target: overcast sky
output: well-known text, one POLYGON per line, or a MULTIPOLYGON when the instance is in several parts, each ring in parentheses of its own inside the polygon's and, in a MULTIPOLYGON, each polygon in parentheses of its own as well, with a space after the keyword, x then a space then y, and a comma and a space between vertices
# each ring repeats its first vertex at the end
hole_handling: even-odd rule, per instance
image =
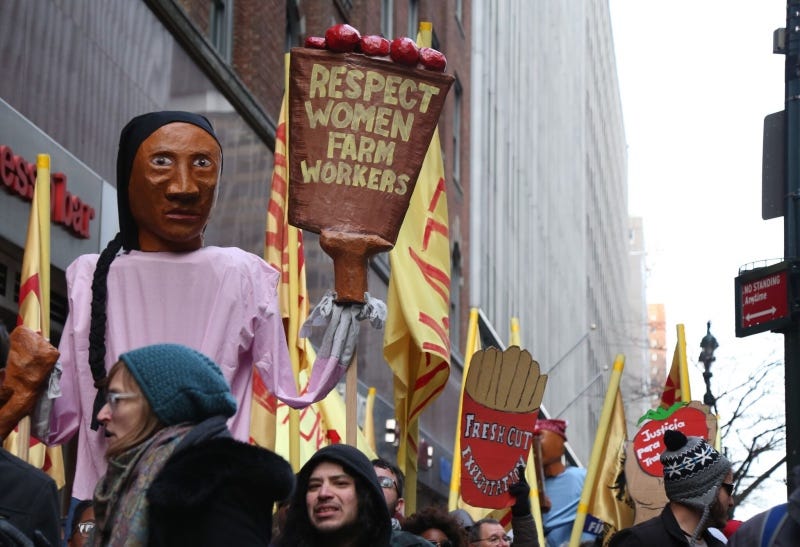
MULTIPOLYGON (((666 304, 669 362, 675 345, 675 324, 685 324, 693 399, 702 400, 705 390, 698 358, 708 319, 719 343, 713 368, 712 391, 721 391, 732 381, 759 364, 783 357, 783 337, 769 332, 736 339, 734 324, 734 279, 743 264, 783 256, 783 219, 761 220, 761 171, 763 120, 766 115, 783 109, 785 56, 771 53, 773 30, 785 26, 785 1, 767 0, 750 1, 676 0, 667 3, 650 0, 610 0, 618 71, 628 147, 629 214, 643 217, 649 274, 647 283, 648 301, 666 304)), ((766 497, 740 509, 735 516, 742 519, 777 502, 766 497)), ((717 403, 723 421, 735 402, 722 400, 717 403)), ((779 397, 783 392, 782 373, 774 379, 779 397)), ((785 495, 785 488, 776 482, 778 495, 785 495)), ((783 399, 773 401, 782 410, 783 399)))

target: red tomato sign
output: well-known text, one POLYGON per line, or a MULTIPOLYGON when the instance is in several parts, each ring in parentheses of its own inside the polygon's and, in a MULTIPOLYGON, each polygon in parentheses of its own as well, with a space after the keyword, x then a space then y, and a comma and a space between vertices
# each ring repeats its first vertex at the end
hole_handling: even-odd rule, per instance
POLYGON ((678 409, 666 418, 661 420, 655 419, 648 422, 640 428, 633 441, 634 452, 641 469, 647 474, 658 477, 663 477, 663 468, 659 457, 665 450, 663 435, 666 430, 679 430, 687 436, 699 436, 708 440, 708 427, 706 421, 706 415, 700 409, 689 407, 683 407, 678 409))

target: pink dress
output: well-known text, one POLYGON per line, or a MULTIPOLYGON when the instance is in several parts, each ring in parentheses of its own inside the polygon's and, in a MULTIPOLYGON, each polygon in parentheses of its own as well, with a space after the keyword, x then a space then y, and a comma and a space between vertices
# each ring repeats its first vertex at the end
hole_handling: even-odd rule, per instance
MULTIPOLYGON (((237 248, 206 247, 189 253, 144 252, 134 251, 118 256, 111 264, 107 281, 106 371, 116 362, 120 354, 145 345, 167 342, 184 344, 209 356, 220 366, 238 404, 237 413, 228 423, 234 437, 245 442, 249 437, 253 364, 269 389, 291 407, 303 407, 324 397, 336 384, 345 370, 335 359, 319 359, 315 364, 309 389, 298 397, 288 354, 276 289, 280 274, 260 258, 237 248)), ((91 283, 98 255, 82 255, 67 268, 69 312, 59 347, 63 372, 61 380, 62 396, 54 401, 48 444, 64 443, 78 433, 77 460, 73 496, 80 499, 91 499, 97 480, 105 473, 105 439, 102 429, 90 430, 95 389, 88 360, 91 294, 91 283)))

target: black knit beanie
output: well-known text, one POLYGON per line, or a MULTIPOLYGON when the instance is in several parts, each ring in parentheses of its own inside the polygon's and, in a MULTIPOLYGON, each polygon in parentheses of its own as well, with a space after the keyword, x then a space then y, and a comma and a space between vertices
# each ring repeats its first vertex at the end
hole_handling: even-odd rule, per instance
POLYGON ((671 500, 702 510, 712 503, 724 478, 731 468, 731 463, 700 437, 687 437, 679 431, 667 430, 663 436, 666 447, 660 458, 663 468, 664 487, 667 497, 671 500))
POLYGON ((210 122, 205 116, 189 112, 177 111, 162 111, 143 114, 131 119, 121 132, 117 161, 117 189, 119 224, 122 237, 122 246, 124 250, 139 249, 138 228, 131 213, 128 193, 129 181, 134 159, 142 142, 158 129, 171 123, 180 122, 192 124, 204 130, 220 143, 210 122))

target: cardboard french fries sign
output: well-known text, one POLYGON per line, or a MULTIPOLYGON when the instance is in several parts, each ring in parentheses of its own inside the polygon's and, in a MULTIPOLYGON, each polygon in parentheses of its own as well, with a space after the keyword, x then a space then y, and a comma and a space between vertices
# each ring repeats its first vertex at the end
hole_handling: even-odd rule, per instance
POLYGON ((289 82, 289 224, 320 234, 320 245, 333 259, 338 302, 361 302, 366 288, 367 259, 378 252, 390 250, 395 243, 448 91, 454 79, 452 75, 399 64, 384 58, 369 57, 358 53, 340 53, 309 48, 295 48, 291 50, 289 82))
POLYGON ((701 437, 713 444, 717 428, 716 417, 710 412, 708 407, 697 401, 687 403, 679 402, 666 409, 660 408, 648 411, 639 421, 641 427, 626 450, 625 471, 629 492, 635 504, 635 524, 659 515, 668 500, 664 491, 663 468, 659 458, 666 448, 663 439, 666 430, 680 430, 684 435, 701 437))
POLYGON ((541 375, 539 365, 526 350, 513 346, 502 352, 494 348, 478 351, 471 358, 463 394, 459 446, 461 457, 461 497, 472 506, 495 509, 511 506, 514 501, 508 491, 510 485, 519 480, 517 466, 526 464, 529 451, 533 445, 534 430, 547 379, 547 375, 541 375))

